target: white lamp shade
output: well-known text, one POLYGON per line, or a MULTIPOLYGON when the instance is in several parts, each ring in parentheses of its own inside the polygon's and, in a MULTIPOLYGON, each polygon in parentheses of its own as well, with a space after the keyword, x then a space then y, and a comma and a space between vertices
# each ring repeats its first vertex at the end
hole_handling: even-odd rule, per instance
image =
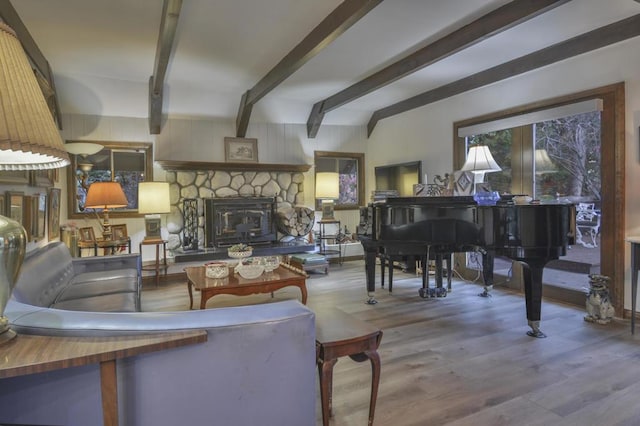
POLYGON ((474 145, 469 150, 466 161, 460 171, 470 171, 475 173, 494 172, 502 170, 498 164, 495 161, 487 145, 474 145))
POLYGON ((151 214, 170 213, 170 197, 169 182, 141 182, 138 186, 138 212, 141 214, 151 214))
POLYGON ((553 162, 550 158, 545 148, 541 149, 535 149, 535 168, 536 174, 557 172, 556 167, 553 162))
POLYGON ((315 194, 316 198, 335 199, 339 197, 339 174, 334 172, 320 172, 316 173, 315 190, 315 194))
POLYGON ((64 149, 71 154, 85 156, 93 155, 102 150, 104 146, 100 144, 85 142, 74 142, 70 143, 64 143, 64 149))

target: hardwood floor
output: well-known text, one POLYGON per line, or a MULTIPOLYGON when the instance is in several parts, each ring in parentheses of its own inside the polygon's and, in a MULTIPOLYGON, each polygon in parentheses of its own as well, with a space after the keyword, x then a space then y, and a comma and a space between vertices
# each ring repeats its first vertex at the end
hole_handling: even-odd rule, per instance
MULTIPOLYGON (((418 296, 421 278, 400 272, 394 274, 393 294, 379 288, 375 295, 380 303, 372 306, 365 304, 364 268, 362 260, 331 266, 329 275, 312 274, 307 281, 310 308, 326 305, 334 306, 382 329, 384 333, 380 349, 382 370, 375 419, 375 425, 443 425, 452 426, 475 425, 640 425, 640 334, 631 337, 629 321, 617 320, 605 326, 583 321, 584 310, 544 300, 542 308, 542 330, 549 336, 545 339, 534 339, 527 336, 524 299, 520 294, 497 288, 490 299, 477 297, 481 286, 457 280, 447 298, 423 299, 418 296)), ((339 360, 334 369, 333 426, 366 425, 370 387, 370 366, 366 363, 355 363, 347 358, 339 360)), ((188 308, 188 298, 185 282, 179 278, 142 291, 143 310, 179 310, 188 308)), ((208 301, 208 308, 300 297, 298 288, 288 288, 276 292, 274 299, 267 295, 245 296, 216 296, 208 301)), ((322 424, 318 394, 317 425, 322 424)))

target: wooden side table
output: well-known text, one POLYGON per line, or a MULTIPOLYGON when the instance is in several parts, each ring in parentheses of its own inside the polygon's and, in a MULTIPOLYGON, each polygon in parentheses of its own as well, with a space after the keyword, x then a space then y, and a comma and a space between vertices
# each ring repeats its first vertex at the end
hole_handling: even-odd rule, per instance
POLYGON ((144 246, 151 245, 155 246, 155 261, 153 267, 142 267, 142 271, 155 271, 155 277, 156 287, 159 287, 159 283, 160 269, 164 269, 165 277, 167 272, 168 267, 167 263, 166 248, 167 241, 160 239, 147 239, 140 242, 139 247, 139 252, 142 257, 142 247, 144 246), (162 244, 163 252, 162 263, 160 257, 160 247, 162 244))
POLYGON ((29 335, 23 335, 2 346, 2 357, 0 357, 0 379, 50 371, 66 368, 99 363, 104 425, 118 426, 118 408, 116 366, 116 360, 141 354, 173 348, 207 341, 207 332, 202 330, 148 335, 138 335, 114 337, 64 337, 29 335))
POLYGON ((321 394, 323 426, 328 426, 332 410, 332 386, 333 368, 339 357, 348 356, 353 360, 359 362, 370 360, 372 368, 372 381, 368 425, 373 424, 380 374, 380 358, 377 352, 382 336, 381 330, 369 324, 359 320, 335 308, 316 309, 316 352, 321 394))

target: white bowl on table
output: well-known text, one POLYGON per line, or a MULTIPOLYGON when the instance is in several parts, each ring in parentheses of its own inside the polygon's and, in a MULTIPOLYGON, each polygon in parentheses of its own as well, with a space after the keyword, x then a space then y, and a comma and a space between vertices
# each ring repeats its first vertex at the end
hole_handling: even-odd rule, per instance
POLYGON ((209 278, 215 278, 213 279, 223 278, 227 277, 229 273, 229 269, 228 265, 224 262, 211 262, 204 265, 206 266, 205 275, 209 278))
POLYGON ((264 271, 264 266, 259 264, 245 264, 236 266, 236 270, 242 278, 249 279, 254 279, 260 276, 264 271))

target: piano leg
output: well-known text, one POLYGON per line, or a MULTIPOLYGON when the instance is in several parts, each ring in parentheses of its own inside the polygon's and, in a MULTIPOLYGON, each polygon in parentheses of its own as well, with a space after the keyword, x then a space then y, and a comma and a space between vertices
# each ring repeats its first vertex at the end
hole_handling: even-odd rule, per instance
POLYGON ((451 292, 452 290, 452 253, 448 253, 446 258, 447 276, 447 292, 451 292))
POLYGON ((376 263, 377 247, 369 248, 365 246, 365 250, 364 254, 365 260, 366 284, 367 288, 368 300, 365 302, 368 304, 376 304, 377 302, 374 296, 375 292, 375 269, 376 263))
POLYGON ((527 317, 528 324, 532 329, 526 333, 531 337, 542 338, 547 336, 539 329, 541 314, 542 290, 542 281, 543 269, 547 261, 540 259, 529 259, 526 263, 521 261, 523 268, 523 276, 525 292, 527 317))
POLYGON ((493 273, 495 253, 488 251, 482 251, 483 280, 484 284, 483 292, 478 295, 484 297, 491 297, 490 291, 493 290, 493 273))

